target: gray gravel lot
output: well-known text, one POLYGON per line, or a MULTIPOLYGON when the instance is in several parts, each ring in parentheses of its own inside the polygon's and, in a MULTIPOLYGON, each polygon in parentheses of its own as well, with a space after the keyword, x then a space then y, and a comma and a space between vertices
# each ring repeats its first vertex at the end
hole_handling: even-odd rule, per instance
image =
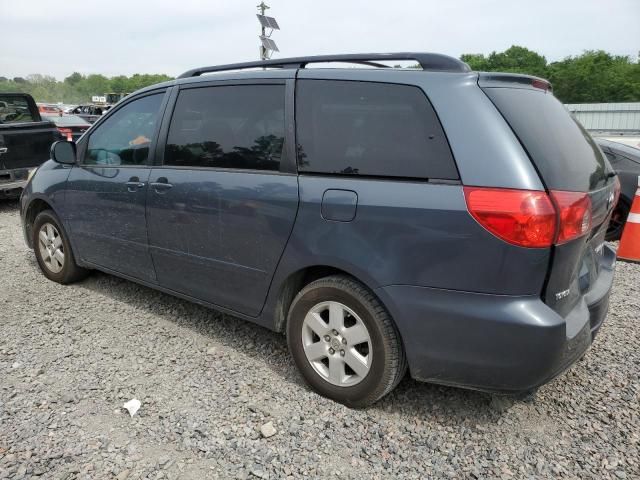
POLYGON ((52 283, 40 274, 33 254, 23 244, 16 202, 0 203, 0 478, 132 478, 293 478, 308 477, 353 478, 640 478, 640 265, 618 264, 610 314, 592 350, 568 372, 540 390, 535 397, 519 401, 485 394, 418 383, 406 378, 393 393, 368 410, 351 410, 313 394, 302 382, 286 349, 285 338, 267 330, 111 276, 97 273, 81 283, 67 287, 52 283), (121 404, 135 397, 143 402, 139 411, 132 419, 121 404), (271 422, 277 433, 266 438, 261 431, 271 435, 266 423, 271 422))

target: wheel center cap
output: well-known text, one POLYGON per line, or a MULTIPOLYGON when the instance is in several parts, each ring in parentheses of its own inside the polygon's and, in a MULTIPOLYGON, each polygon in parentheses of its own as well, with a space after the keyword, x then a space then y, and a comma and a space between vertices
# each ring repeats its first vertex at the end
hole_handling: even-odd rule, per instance
POLYGON ((331 341, 331 345, 334 350, 336 350, 340 349, 341 345, 341 343, 339 339, 337 338, 333 338, 331 341))

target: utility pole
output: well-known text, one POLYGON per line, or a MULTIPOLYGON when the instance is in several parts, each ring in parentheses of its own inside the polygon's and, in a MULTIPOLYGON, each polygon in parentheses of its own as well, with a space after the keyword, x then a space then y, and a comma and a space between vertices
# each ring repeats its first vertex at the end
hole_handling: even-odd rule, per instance
MULTIPOLYGON (((262 0, 261 4, 257 5, 258 10, 260 15, 265 16, 265 11, 271 7, 267 6, 262 0)), ((264 45, 260 45, 260 58, 261 60, 265 60, 268 58, 267 54, 267 50, 264 45)), ((266 33, 264 24, 262 24, 261 27, 261 37, 265 37, 266 33)))

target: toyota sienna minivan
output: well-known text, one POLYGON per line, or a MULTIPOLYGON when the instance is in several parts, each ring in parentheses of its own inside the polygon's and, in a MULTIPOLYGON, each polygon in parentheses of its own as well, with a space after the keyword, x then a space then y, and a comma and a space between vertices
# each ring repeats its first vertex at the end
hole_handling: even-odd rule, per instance
POLYGON ((597 145, 554 96, 548 81, 524 75, 474 72, 460 60, 428 52, 291 58, 193 69, 172 81, 145 88, 125 98, 101 118, 75 143, 59 142, 25 188, 20 202, 25 238, 46 278, 64 284, 80 280, 91 270, 100 270, 245 319, 286 334, 291 354, 304 379, 319 393, 355 408, 371 404, 392 390, 408 371, 417 380, 500 393, 528 392, 555 377, 584 354, 606 317, 616 254, 603 240, 620 189, 616 176, 597 145), (420 68, 387 68, 385 61, 414 60, 420 68))

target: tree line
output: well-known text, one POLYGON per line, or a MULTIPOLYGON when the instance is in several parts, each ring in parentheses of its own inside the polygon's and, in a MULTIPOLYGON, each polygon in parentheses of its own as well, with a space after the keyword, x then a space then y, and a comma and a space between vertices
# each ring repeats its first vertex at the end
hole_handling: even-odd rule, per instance
POLYGON ((60 81, 51 76, 38 74, 33 74, 23 78, 21 77, 8 78, 0 76, 0 93, 19 92, 31 94, 37 102, 52 103, 62 102, 66 104, 80 104, 91 103, 91 96, 101 96, 107 93, 130 93, 147 86, 172 79, 172 77, 162 74, 135 74, 129 77, 125 76, 117 76, 109 78, 100 74, 82 75, 76 72, 60 81))
MULTIPOLYGON (((474 71, 496 71, 528 74, 545 78, 551 81, 555 95, 564 103, 595 103, 640 101, 640 64, 625 56, 613 55, 604 51, 586 51, 580 55, 568 57, 560 61, 548 62, 544 56, 521 46, 513 46, 502 52, 493 52, 488 55, 480 54, 462 54, 461 59, 469 64, 474 71)), ((39 102, 59 102, 74 104, 90 102, 91 96, 109 93, 130 93, 149 85, 173 78, 163 74, 136 74, 132 76, 117 76, 109 78, 99 74, 84 75, 75 72, 60 82, 51 76, 35 74, 24 77, 7 78, 0 76, 0 92, 28 92, 39 102)))
POLYGON ((496 71, 529 74, 547 79, 552 83, 554 94, 564 103, 589 103, 640 102, 640 64, 625 56, 613 55, 601 50, 595 51, 586 51, 580 55, 566 58, 560 61, 548 62, 544 56, 520 46, 513 46, 503 52, 494 52, 486 56, 481 54, 465 54, 460 57, 474 70, 483 71, 496 71))

